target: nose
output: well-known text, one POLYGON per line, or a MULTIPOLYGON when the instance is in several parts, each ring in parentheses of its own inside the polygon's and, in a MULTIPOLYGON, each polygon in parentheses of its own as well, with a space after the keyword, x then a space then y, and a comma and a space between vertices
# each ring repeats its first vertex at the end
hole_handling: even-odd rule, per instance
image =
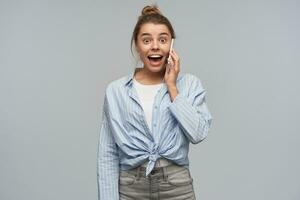
POLYGON ((158 41, 154 40, 152 44, 152 49, 155 50, 159 49, 159 45, 158 41))

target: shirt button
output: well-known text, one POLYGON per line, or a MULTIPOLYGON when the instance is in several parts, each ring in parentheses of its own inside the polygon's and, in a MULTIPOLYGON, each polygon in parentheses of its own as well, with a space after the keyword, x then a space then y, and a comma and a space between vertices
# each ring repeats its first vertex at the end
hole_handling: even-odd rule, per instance
POLYGON ((154 124, 154 127, 156 127, 156 124, 154 124))

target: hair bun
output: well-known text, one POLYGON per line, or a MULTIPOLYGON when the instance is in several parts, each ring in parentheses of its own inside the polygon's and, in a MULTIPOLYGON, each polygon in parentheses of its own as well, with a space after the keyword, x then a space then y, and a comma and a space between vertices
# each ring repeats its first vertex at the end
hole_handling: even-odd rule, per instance
POLYGON ((142 11, 141 14, 143 15, 158 14, 162 15, 161 11, 159 9, 156 5, 152 6, 145 6, 142 11))

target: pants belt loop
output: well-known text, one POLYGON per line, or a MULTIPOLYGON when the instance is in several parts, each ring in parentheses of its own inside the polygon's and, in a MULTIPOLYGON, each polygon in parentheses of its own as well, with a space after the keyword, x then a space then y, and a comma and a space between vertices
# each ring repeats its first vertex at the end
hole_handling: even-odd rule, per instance
POLYGON ((167 181, 168 176, 167 171, 167 166, 163 167, 162 166, 163 174, 163 180, 166 181, 167 181))
POLYGON ((136 177, 138 181, 140 178, 141 170, 141 166, 139 166, 136 171, 136 177))

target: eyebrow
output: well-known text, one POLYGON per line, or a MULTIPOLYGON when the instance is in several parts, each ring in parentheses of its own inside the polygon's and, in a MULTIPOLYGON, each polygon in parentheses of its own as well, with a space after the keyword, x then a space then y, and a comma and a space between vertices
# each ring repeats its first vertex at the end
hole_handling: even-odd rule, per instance
MULTIPOLYGON (((147 33, 143 33, 139 36, 143 37, 141 36, 151 36, 151 34, 147 33)), ((165 32, 159 34, 160 36, 163 35, 167 35, 168 37, 169 34, 165 32)))

